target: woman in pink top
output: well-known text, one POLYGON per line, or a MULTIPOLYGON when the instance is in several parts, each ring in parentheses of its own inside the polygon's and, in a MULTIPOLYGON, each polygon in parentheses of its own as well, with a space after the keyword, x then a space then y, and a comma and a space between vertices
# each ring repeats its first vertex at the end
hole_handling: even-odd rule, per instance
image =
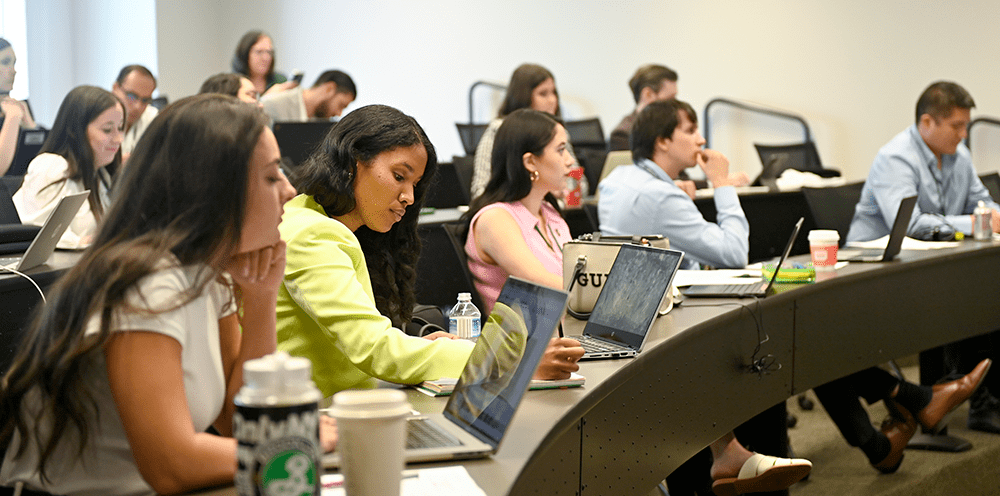
POLYGON ((562 245, 571 239, 568 226, 561 216, 553 193, 563 190, 570 167, 575 161, 567 150, 568 136, 564 127, 551 114, 529 109, 520 109, 508 115, 497 132, 492 157, 492 175, 483 194, 472 201, 465 219, 471 219, 465 248, 471 273, 488 312, 492 307, 507 276, 511 275, 555 288, 562 288, 562 245))

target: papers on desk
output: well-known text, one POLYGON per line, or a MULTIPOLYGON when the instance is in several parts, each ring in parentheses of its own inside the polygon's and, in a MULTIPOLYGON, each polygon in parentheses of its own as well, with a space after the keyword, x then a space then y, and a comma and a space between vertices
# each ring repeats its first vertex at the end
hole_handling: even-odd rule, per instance
MULTIPOLYGON (((765 193, 769 192, 769 188, 766 186, 743 186, 734 188, 738 195, 742 195, 758 193, 765 193)), ((696 199, 711 198, 714 196, 714 188, 704 188, 696 190, 696 199)))
MULTIPOLYGON (((404 470, 400 493, 401 496, 437 496, 455 494, 474 496, 485 496, 485 492, 481 489, 462 465, 414 470, 404 470)), ((346 496, 346 491, 343 485, 343 476, 339 474, 325 474, 321 478, 323 488, 321 492, 322 496, 346 496)))
MULTIPOLYGON (((905 237, 902 243, 901 250, 924 250, 939 249, 957 247, 961 245, 961 241, 925 241, 919 240, 909 237, 905 237)), ((885 249, 887 245, 889 236, 887 235, 876 240, 861 242, 849 242, 845 247, 868 249, 885 249)))
POLYGON ((730 269, 708 270, 678 270, 675 276, 673 284, 677 287, 685 287, 693 285, 720 284, 753 284, 759 282, 761 278, 761 268, 758 263, 756 268, 739 269, 737 270, 730 269))

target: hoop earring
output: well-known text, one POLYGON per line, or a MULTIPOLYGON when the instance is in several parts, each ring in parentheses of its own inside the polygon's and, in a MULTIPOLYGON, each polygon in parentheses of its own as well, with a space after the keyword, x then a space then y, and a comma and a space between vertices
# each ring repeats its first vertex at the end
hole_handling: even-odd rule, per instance
POLYGON ((530 179, 533 183, 534 182, 538 180, 540 174, 538 170, 533 170, 530 175, 530 179))

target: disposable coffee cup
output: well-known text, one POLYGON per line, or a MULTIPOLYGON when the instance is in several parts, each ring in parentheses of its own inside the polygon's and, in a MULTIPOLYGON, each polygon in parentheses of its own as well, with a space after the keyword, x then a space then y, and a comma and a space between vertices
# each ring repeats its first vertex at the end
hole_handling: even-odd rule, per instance
POLYGON ((395 389, 344 390, 334 395, 330 413, 337 420, 339 440, 337 450, 341 456, 341 467, 347 496, 398 496, 400 492, 401 475, 404 467, 404 452, 406 437, 406 419, 411 409, 404 392, 395 389))
POLYGON ((827 271, 834 270, 837 262, 837 251, 840 237, 836 230, 810 230, 808 237, 813 265, 816 271, 827 271))

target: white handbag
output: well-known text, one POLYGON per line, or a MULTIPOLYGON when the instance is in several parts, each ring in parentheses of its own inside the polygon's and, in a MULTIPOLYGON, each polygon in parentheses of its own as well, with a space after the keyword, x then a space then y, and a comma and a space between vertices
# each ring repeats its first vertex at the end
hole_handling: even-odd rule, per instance
MULTIPOLYGON (((652 246, 658 248, 670 248, 668 239, 660 235, 632 236, 604 236, 599 232, 591 234, 585 234, 563 245, 563 287, 571 288, 568 306, 569 313, 577 317, 584 318, 592 311, 602 288, 622 244, 627 243, 652 246)), ((672 308, 674 288, 670 287, 666 293, 660 307, 660 315, 666 314, 672 308)))

